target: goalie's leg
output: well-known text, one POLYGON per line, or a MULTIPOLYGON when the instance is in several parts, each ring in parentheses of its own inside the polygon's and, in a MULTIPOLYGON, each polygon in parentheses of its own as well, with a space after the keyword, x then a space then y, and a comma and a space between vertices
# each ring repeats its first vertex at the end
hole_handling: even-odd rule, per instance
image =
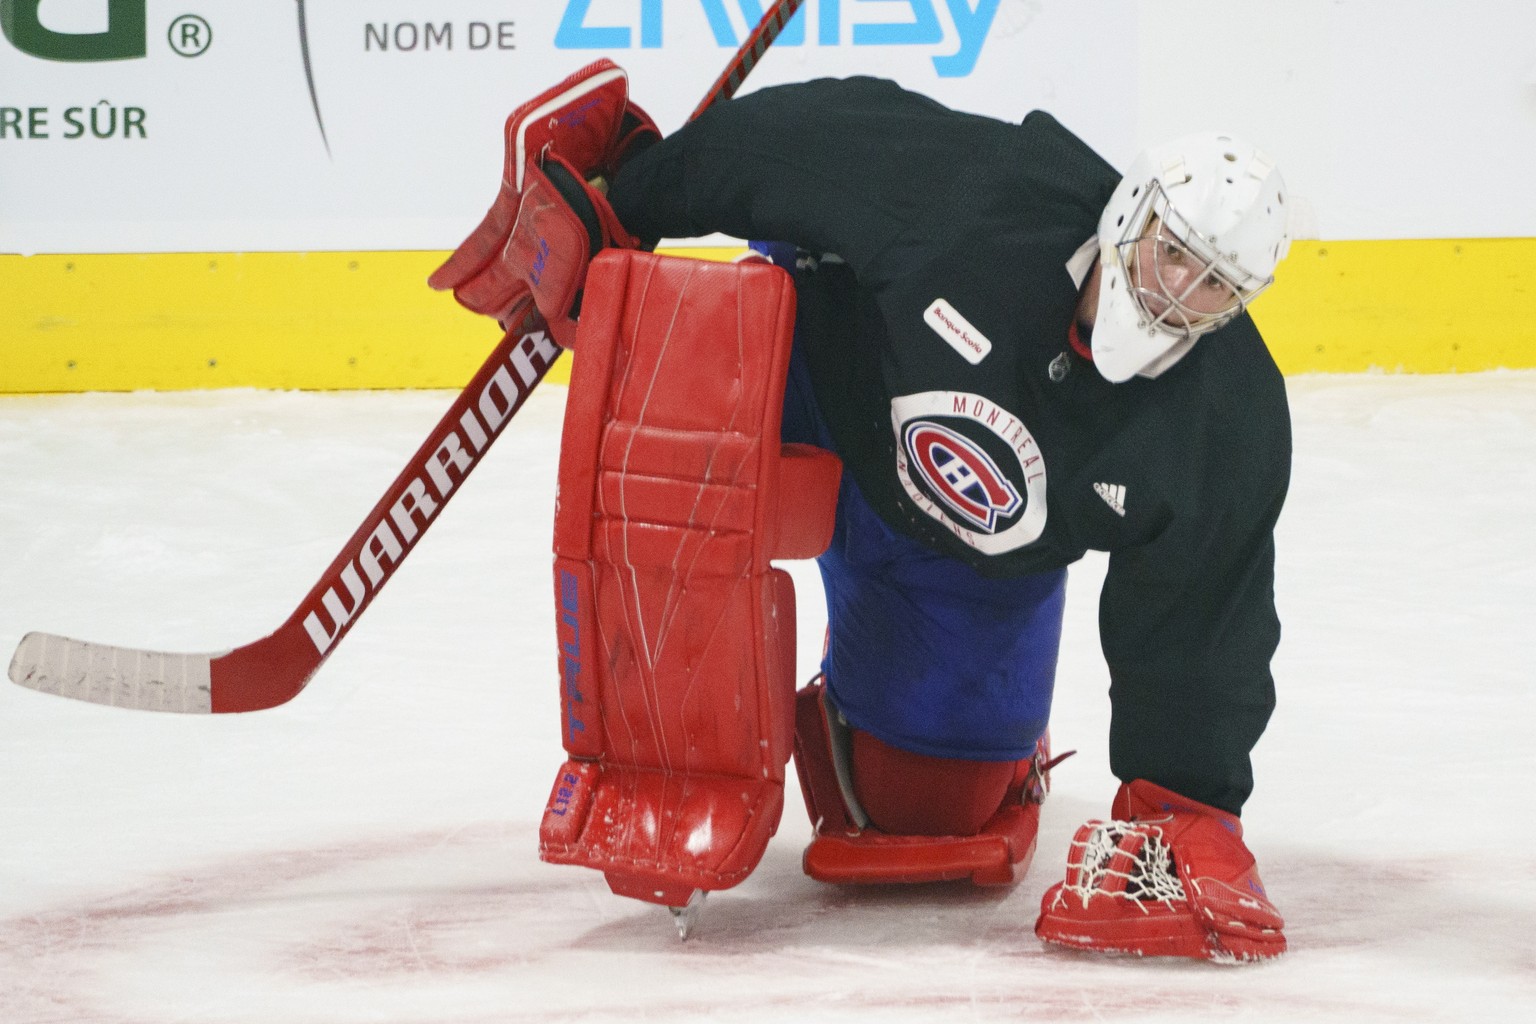
MULTIPOLYGON (((829 625, 824 682, 802 690, 797 703, 796 759, 807 807, 817 831, 803 861, 809 875, 830 882, 927 881, 968 877, 979 883, 1010 883, 1021 875, 1033 853, 1049 755, 1045 739, 1061 629, 1065 571, 1005 580, 986 579, 958 561, 941 558, 886 526, 863 499, 855 482, 844 479, 832 544, 819 561, 827 596, 829 625)), ((831 448, 834 444, 810 387, 807 363, 798 349, 791 363, 785 408, 785 437, 831 448)))
POLYGON ((780 818, 784 774, 792 740, 795 632, 791 581, 770 559, 812 557, 826 547, 840 466, 827 452, 779 443, 779 418, 795 298, 788 277, 767 264, 716 264, 613 250, 595 259, 590 273, 562 440, 555 537, 557 601, 567 760, 556 780, 540 831, 541 854, 547 861, 596 867, 618 894, 682 908, 697 892, 733 887, 755 867, 780 818))
POLYGON ((850 728, 837 712, 828 707, 822 685, 815 683, 799 692, 794 756, 808 812, 816 827, 802 862, 807 873, 821 881, 841 884, 923 882, 968 879, 978 884, 1010 884, 1022 877, 1034 852, 1040 806, 1048 784, 1047 744, 1043 737, 1034 756, 1016 761, 970 761, 927 757, 884 744, 868 734, 850 728))

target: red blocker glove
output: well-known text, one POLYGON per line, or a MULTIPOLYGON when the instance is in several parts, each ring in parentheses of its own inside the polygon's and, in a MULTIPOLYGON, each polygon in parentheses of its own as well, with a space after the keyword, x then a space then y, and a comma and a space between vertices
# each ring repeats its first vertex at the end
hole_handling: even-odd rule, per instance
POLYGON ((1071 844, 1065 881, 1046 891, 1035 932, 1042 940, 1082 949, 1156 956, 1177 956, 1231 962, 1271 958, 1285 952, 1284 921, 1265 893, 1252 855, 1243 842, 1240 820, 1226 812, 1188 799, 1143 779, 1122 785, 1113 803, 1113 822, 1090 821, 1079 829, 1071 844))
POLYGON ((480 224, 428 281, 435 290, 452 289, 460 304, 501 321, 516 303, 530 292, 561 344, 569 348, 574 339, 574 317, 588 262, 604 246, 639 248, 640 242, 625 232, 604 196, 587 181, 614 174, 627 158, 660 136, 649 116, 628 102, 626 73, 605 58, 585 68, 512 112, 505 125, 506 151, 500 192, 480 224))

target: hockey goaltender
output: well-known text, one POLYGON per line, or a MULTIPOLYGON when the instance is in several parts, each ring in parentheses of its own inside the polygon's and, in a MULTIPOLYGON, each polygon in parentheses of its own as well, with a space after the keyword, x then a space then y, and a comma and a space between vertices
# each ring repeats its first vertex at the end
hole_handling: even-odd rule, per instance
POLYGON ((810 876, 838 884, 1019 879, 1030 862, 1052 762, 1047 731, 1061 630, 1066 567, 1091 549, 1110 553, 1098 620, 1111 682, 1110 766, 1121 781, 1105 820, 1085 823, 1071 841, 1065 879, 1046 891, 1035 931, 1045 941, 1088 950, 1237 961, 1284 953, 1283 921, 1263 888, 1238 817, 1253 788, 1250 754, 1274 709, 1273 531, 1286 494, 1292 443, 1283 381, 1246 309, 1288 250, 1286 190, 1269 156, 1231 134, 1196 134, 1142 153, 1123 176, 1046 112, 1012 123, 955 111, 883 80, 856 78, 773 87, 713 107, 666 139, 629 99, 623 70, 602 60, 519 108, 508 121, 503 191, 485 220, 431 280, 473 310, 501 320, 530 296, 574 359, 559 471, 554 574, 566 752, 540 831, 544 859, 600 869, 615 893, 683 909, 749 875, 778 824, 791 752, 814 830, 803 863, 810 876), (793 586, 771 559, 817 557, 825 588, 828 638, 819 676, 795 692, 793 586), (752 240, 763 257, 724 264, 653 255, 654 241, 716 232, 752 240))

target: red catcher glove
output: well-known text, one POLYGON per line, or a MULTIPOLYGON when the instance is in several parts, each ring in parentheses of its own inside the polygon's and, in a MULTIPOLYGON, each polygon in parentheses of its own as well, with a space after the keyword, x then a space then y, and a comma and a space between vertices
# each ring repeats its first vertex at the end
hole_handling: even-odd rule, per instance
POLYGON ((480 224, 428 281, 433 289, 452 289, 461 305, 501 321, 529 291, 560 342, 568 348, 574 335, 573 317, 589 260, 604 246, 637 247, 640 243, 625 232, 601 193, 587 181, 614 174, 629 155, 660 136, 652 120, 627 100, 627 75, 605 58, 586 67, 512 112, 505 125, 506 151, 500 193, 480 224))
POLYGON ((1285 953, 1284 922, 1265 892, 1237 817, 1141 779, 1122 785, 1112 807, 1113 821, 1090 821, 1079 829, 1071 844, 1065 881, 1046 891, 1035 931, 1042 940, 1082 949, 1234 962, 1270 958, 1285 953))

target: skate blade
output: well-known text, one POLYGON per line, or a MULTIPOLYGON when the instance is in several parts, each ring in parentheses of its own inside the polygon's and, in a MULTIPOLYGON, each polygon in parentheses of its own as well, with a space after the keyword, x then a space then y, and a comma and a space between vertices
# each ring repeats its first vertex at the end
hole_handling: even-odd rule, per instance
POLYGON ((680 940, 688 939, 699 918, 707 893, 703 890, 695 889, 684 907, 667 907, 677 929, 680 940))

